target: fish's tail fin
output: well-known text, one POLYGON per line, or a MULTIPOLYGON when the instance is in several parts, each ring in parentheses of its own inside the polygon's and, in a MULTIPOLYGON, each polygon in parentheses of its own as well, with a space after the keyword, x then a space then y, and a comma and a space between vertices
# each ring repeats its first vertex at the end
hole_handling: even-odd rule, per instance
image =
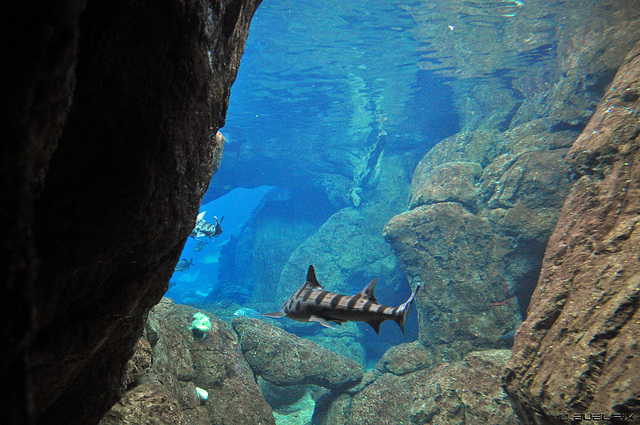
POLYGON ((404 324, 410 310, 410 307, 414 300, 417 293, 422 286, 418 283, 416 287, 413 291, 411 295, 405 303, 398 307, 395 319, 396 322, 400 327, 403 333, 405 334, 404 324))

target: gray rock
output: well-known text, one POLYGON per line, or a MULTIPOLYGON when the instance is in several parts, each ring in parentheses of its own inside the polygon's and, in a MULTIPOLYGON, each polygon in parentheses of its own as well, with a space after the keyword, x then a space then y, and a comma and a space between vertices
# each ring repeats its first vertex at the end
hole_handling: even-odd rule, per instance
POLYGON ((424 288, 418 295, 416 304, 419 311, 420 341, 432 351, 449 360, 458 360, 468 351, 502 347, 501 335, 516 328, 525 312, 536 281, 546 244, 560 211, 563 200, 570 188, 569 170, 564 160, 566 148, 558 148, 576 135, 571 131, 556 132, 545 120, 537 120, 504 132, 489 131, 465 132, 444 140, 425 155, 414 172, 408 211, 393 217, 384 228, 384 234, 411 281, 421 282, 424 288))
POLYGON ((440 359, 434 358, 433 354, 419 342, 415 342, 402 344, 390 348, 382 357, 375 368, 382 373, 391 373, 395 375, 402 375, 423 369, 427 369, 435 365, 440 363, 440 359))
POLYGON ((449 162, 433 168, 426 179, 420 180, 414 186, 409 204, 409 208, 411 209, 421 205, 426 205, 439 202, 456 202, 460 203, 474 211, 477 209, 478 195, 478 191, 477 184, 482 174, 482 168, 480 164, 472 162, 449 162))
POLYGON ((313 342, 296 336, 263 321, 244 317, 238 317, 233 320, 232 325, 239 337, 242 345, 242 352, 254 373, 261 376, 265 380, 278 386, 309 384, 317 385, 330 389, 345 389, 358 383, 363 375, 362 366, 354 360, 325 349, 313 342))
MULTIPOLYGON (((371 425, 402 424, 437 424, 496 423, 508 425, 517 425, 518 421, 501 386, 499 377, 503 366, 509 356, 509 350, 490 350, 469 353, 462 360, 428 369, 420 369, 400 375, 392 373, 383 373, 357 391, 346 394, 328 394, 318 400, 313 424, 321 425, 344 425, 358 423, 371 425)), ((405 347, 409 352, 413 348, 405 347)))
POLYGON ((103 418, 99 425, 119 425, 149 423, 169 423, 177 425, 203 425, 250 424, 275 425, 275 420, 270 407, 263 397, 252 372, 241 353, 238 337, 229 325, 218 320, 209 313, 200 311, 210 317, 213 326, 207 332, 207 337, 201 340, 195 340, 189 328, 194 313, 199 310, 183 305, 176 305, 166 297, 149 315, 158 333, 157 341, 152 348, 146 338, 141 338, 132 359, 128 363, 127 373, 129 388, 120 400, 103 418), (208 400, 202 401, 197 398, 196 387, 208 391, 208 400))

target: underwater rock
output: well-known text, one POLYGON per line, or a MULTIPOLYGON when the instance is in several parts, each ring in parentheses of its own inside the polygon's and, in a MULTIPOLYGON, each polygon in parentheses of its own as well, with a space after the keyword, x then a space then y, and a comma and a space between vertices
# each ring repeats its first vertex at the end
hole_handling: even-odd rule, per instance
POLYGON ((220 1, 127 1, 118 3, 74 0, 47 3, 24 1, 2 17, 7 61, 3 62, 2 97, 3 130, 1 154, 2 219, 1 224, 3 269, 2 292, 3 350, 0 375, 4 385, 12 389, 3 400, 5 423, 95 424, 121 395, 124 368, 140 336, 148 310, 161 299, 186 239, 193 226, 200 202, 220 159, 223 143, 216 130, 224 124, 231 83, 235 80, 251 18, 260 0, 220 1))
POLYGON ((258 376, 257 381, 261 391, 265 399, 272 408, 272 409, 276 409, 292 405, 299 401, 307 392, 310 386, 308 385, 297 385, 279 386, 269 382, 258 376))
POLYGON ((504 377, 504 386, 523 424, 563 424, 562 415, 580 413, 627 414, 639 415, 640 383, 637 372, 640 367, 637 342, 640 338, 640 237, 637 230, 640 223, 640 75, 640 42, 630 53, 585 129, 573 145, 568 156, 572 169, 579 177, 566 200, 556 227, 547 245, 542 270, 526 319, 516 334, 513 349, 504 377))
MULTIPOLYGON (((310 337, 313 341, 324 348, 345 356, 354 360, 361 364, 365 364, 367 360, 367 351, 374 342, 370 344, 363 343, 363 336, 359 325, 355 322, 348 322, 336 329, 322 327, 318 333, 310 337)), ((378 341, 378 345, 383 350, 387 348, 387 343, 378 341)), ((299 326, 293 329, 297 331, 300 330, 299 326)))
POLYGON ((331 389, 345 389, 358 383, 363 375, 362 366, 356 361, 326 349, 311 341, 296 336, 263 321, 244 317, 233 318, 232 326, 240 338, 242 346, 242 352, 254 373, 270 383, 281 386, 307 384, 312 384, 331 389))
POLYGON ((461 362, 444 365, 435 371, 426 386, 412 403, 410 411, 411 424, 419 424, 440 423, 444 424, 489 423, 497 423, 507 425, 519 425, 518 419, 510 405, 508 397, 499 385, 499 376, 510 353, 508 350, 489 350, 478 352, 472 352, 466 355, 461 362))
POLYGON ((421 43, 427 43, 431 47, 420 52, 420 69, 450 78, 456 109, 460 115, 461 127, 466 131, 491 128, 505 130, 545 116, 552 122, 582 128, 592 114, 616 69, 640 36, 640 23, 637 17, 637 3, 624 1, 611 4, 601 2, 581 3, 570 1, 559 3, 536 3, 536 8, 523 1, 478 1, 430 2, 421 0, 407 6, 405 10, 412 16, 417 25, 412 34, 421 43), (459 18, 446 30, 432 23, 450 21, 453 15, 459 18))
POLYGON ((551 233, 564 199, 570 187, 569 170, 564 160, 568 145, 578 134, 574 131, 553 131, 548 122, 537 120, 503 132, 486 130, 460 133, 442 141, 424 156, 414 171, 408 211, 393 217, 384 228, 384 234, 411 281, 422 282, 424 290, 418 295, 416 304, 419 311, 420 341, 432 351, 445 359, 456 360, 469 351, 503 347, 501 335, 516 328, 524 315, 539 272, 545 245, 551 233))
MULTIPOLYGON (((360 208, 344 208, 333 215, 311 236, 294 250, 282 272, 277 290, 277 308, 304 283, 307 269, 311 263, 315 266, 319 281, 329 290, 350 295, 362 290, 371 279, 376 278, 385 285, 394 284, 398 279, 398 264, 391 250, 380 236, 380 230, 384 224, 386 217, 378 217, 374 207, 364 206, 360 208)), ((393 304, 390 300, 387 304, 393 304)))
POLYGON ((440 362, 439 359, 435 359, 432 353, 428 350, 418 341, 401 344, 390 348, 382 357, 375 368, 383 373, 391 373, 395 375, 402 375, 422 369, 427 369, 440 362))
POLYGON ((313 424, 322 425, 345 425, 354 423, 371 425, 402 424, 432 424, 497 423, 508 425, 518 425, 517 417, 509 405, 507 396, 501 388, 500 373, 509 356, 509 350, 489 350, 468 353, 462 360, 427 369, 420 369, 400 375, 384 372, 357 392, 339 395, 329 394, 318 400, 313 424))
POLYGON ((416 298, 416 306, 421 312, 419 316, 420 340, 425 346, 447 360, 458 360, 467 352, 477 348, 491 348, 506 327, 512 329, 518 324, 517 307, 515 301, 499 307, 493 307, 489 304, 496 299, 496 292, 488 282, 499 283, 498 276, 502 275, 504 265, 501 261, 513 248, 514 241, 510 238, 496 233, 487 218, 475 215, 458 203, 444 202, 416 208, 393 218, 385 227, 385 236, 394 248, 410 279, 417 279, 424 286, 416 298))
POLYGON ((247 296, 253 306, 258 306, 261 311, 272 311, 280 307, 276 297, 276 291, 282 270, 292 252, 301 243, 318 228, 330 213, 325 213, 323 208, 318 208, 315 201, 303 202, 295 196, 282 202, 268 202, 253 219, 250 226, 246 226, 238 238, 231 241, 222 252, 219 276, 219 287, 208 296, 212 302, 224 297, 231 298, 228 294, 246 288, 249 292, 247 296), (238 286, 238 282, 246 283, 238 286))
POLYGON ((240 352, 240 343, 236 334, 229 325, 213 318, 205 340, 194 340, 189 329, 190 321, 196 309, 182 305, 175 305, 172 300, 164 298, 159 305, 151 310, 148 317, 153 318, 158 337, 152 347, 148 340, 149 334, 148 329, 139 342, 135 353, 127 368, 135 372, 128 381, 128 389, 120 400, 103 418, 99 425, 115 425, 149 423, 156 421, 174 424, 214 424, 245 423, 271 425, 275 423, 271 409, 264 399, 249 367, 240 352), (145 361, 143 370, 138 366, 142 357, 145 361))
POLYGON ((458 202, 474 211, 477 209, 478 195, 477 190, 477 184, 482 174, 482 165, 472 162, 449 162, 433 168, 426 179, 418 181, 416 187, 413 188, 411 198, 409 204, 410 209, 420 206, 440 202, 458 202))
POLYGON ((570 187, 569 170, 564 160, 566 149, 536 150, 502 155, 484 169, 482 180, 482 200, 488 208, 485 213, 500 233, 507 235, 517 235, 519 240, 539 245, 545 245, 557 220, 559 209, 570 187))

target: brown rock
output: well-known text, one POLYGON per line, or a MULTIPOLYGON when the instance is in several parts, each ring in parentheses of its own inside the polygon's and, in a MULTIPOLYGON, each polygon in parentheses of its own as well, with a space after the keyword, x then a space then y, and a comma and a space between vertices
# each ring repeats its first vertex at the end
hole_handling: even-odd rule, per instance
POLYGON ((462 362, 442 366, 433 373, 433 378, 427 382, 425 388, 411 405, 411 424, 436 424, 461 425, 469 423, 479 424, 483 423, 490 424, 519 425, 519 422, 509 403, 507 396, 500 387, 500 373, 509 355, 509 350, 489 350, 481 352, 472 352, 466 355, 462 362))
POLYGON ((23 1, 8 14, 2 14, 4 52, 2 85, 1 190, 3 195, 0 225, 2 269, 2 342, 0 380, 11 390, 3 402, 3 420, 7 423, 95 424, 121 394, 124 368, 141 334, 148 310, 161 299, 185 241, 193 225, 200 201, 218 164, 222 143, 215 133, 224 123, 230 88, 236 76, 250 22, 259 0, 224 2, 170 0, 161 3, 139 0, 115 3, 79 0, 56 2, 23 1))
POLYGON ((562 424, 562 416, 577 413, 632 413, 639 417, 640 388, 638 346, 640 338, 640 236, 636 230, 640 221, 640 92, 640 43, 628 56, 590 122, 571 148, 570 159, 572 167, 580 176, 567 199, 555 230, 547 246, 541 275, 530 305, 528 317, 518 331, 504 380, 505 387, 520 418, 526 424, 562 424))

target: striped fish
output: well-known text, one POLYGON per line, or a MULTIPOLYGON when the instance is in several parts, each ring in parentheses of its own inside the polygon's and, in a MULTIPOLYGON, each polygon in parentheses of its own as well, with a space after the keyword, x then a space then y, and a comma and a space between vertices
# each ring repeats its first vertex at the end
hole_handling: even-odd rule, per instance
POLYGON ((220 235, 223 231, 221 224, 224 218, 224 215, 219 222, 217 218, 218 217, 214 216, 214 223, 209 223, 204 220, 204 216, 206 212, 201 212, 197 217, 196 223, 194 228, 191 233, 190 236, 198 240, 198 238, 205 236, 210 238, 214 238, 220 235))
POLYGON ((394 320, 404 333, 404 323, 409 312, 410 306, 420 288, 418 284, 407 301, 397 307, 386 306, 378 303, 374 295, 374 289, 378 279, 372 280, 361 292, 352 296, 346 296, 324 290, 317 280, 314 268, 312 264, 308 270, 307 279, 304 285, 289 298, 282 307, 280 311, 264 314, 262 316, 275 317, 287 317, 301 322, 315 321, 326 327, 334 327, 329 322, 341 324, 348 321, 361 321, 367 323, 378 333, 382 322, 386 320, 394 320))

